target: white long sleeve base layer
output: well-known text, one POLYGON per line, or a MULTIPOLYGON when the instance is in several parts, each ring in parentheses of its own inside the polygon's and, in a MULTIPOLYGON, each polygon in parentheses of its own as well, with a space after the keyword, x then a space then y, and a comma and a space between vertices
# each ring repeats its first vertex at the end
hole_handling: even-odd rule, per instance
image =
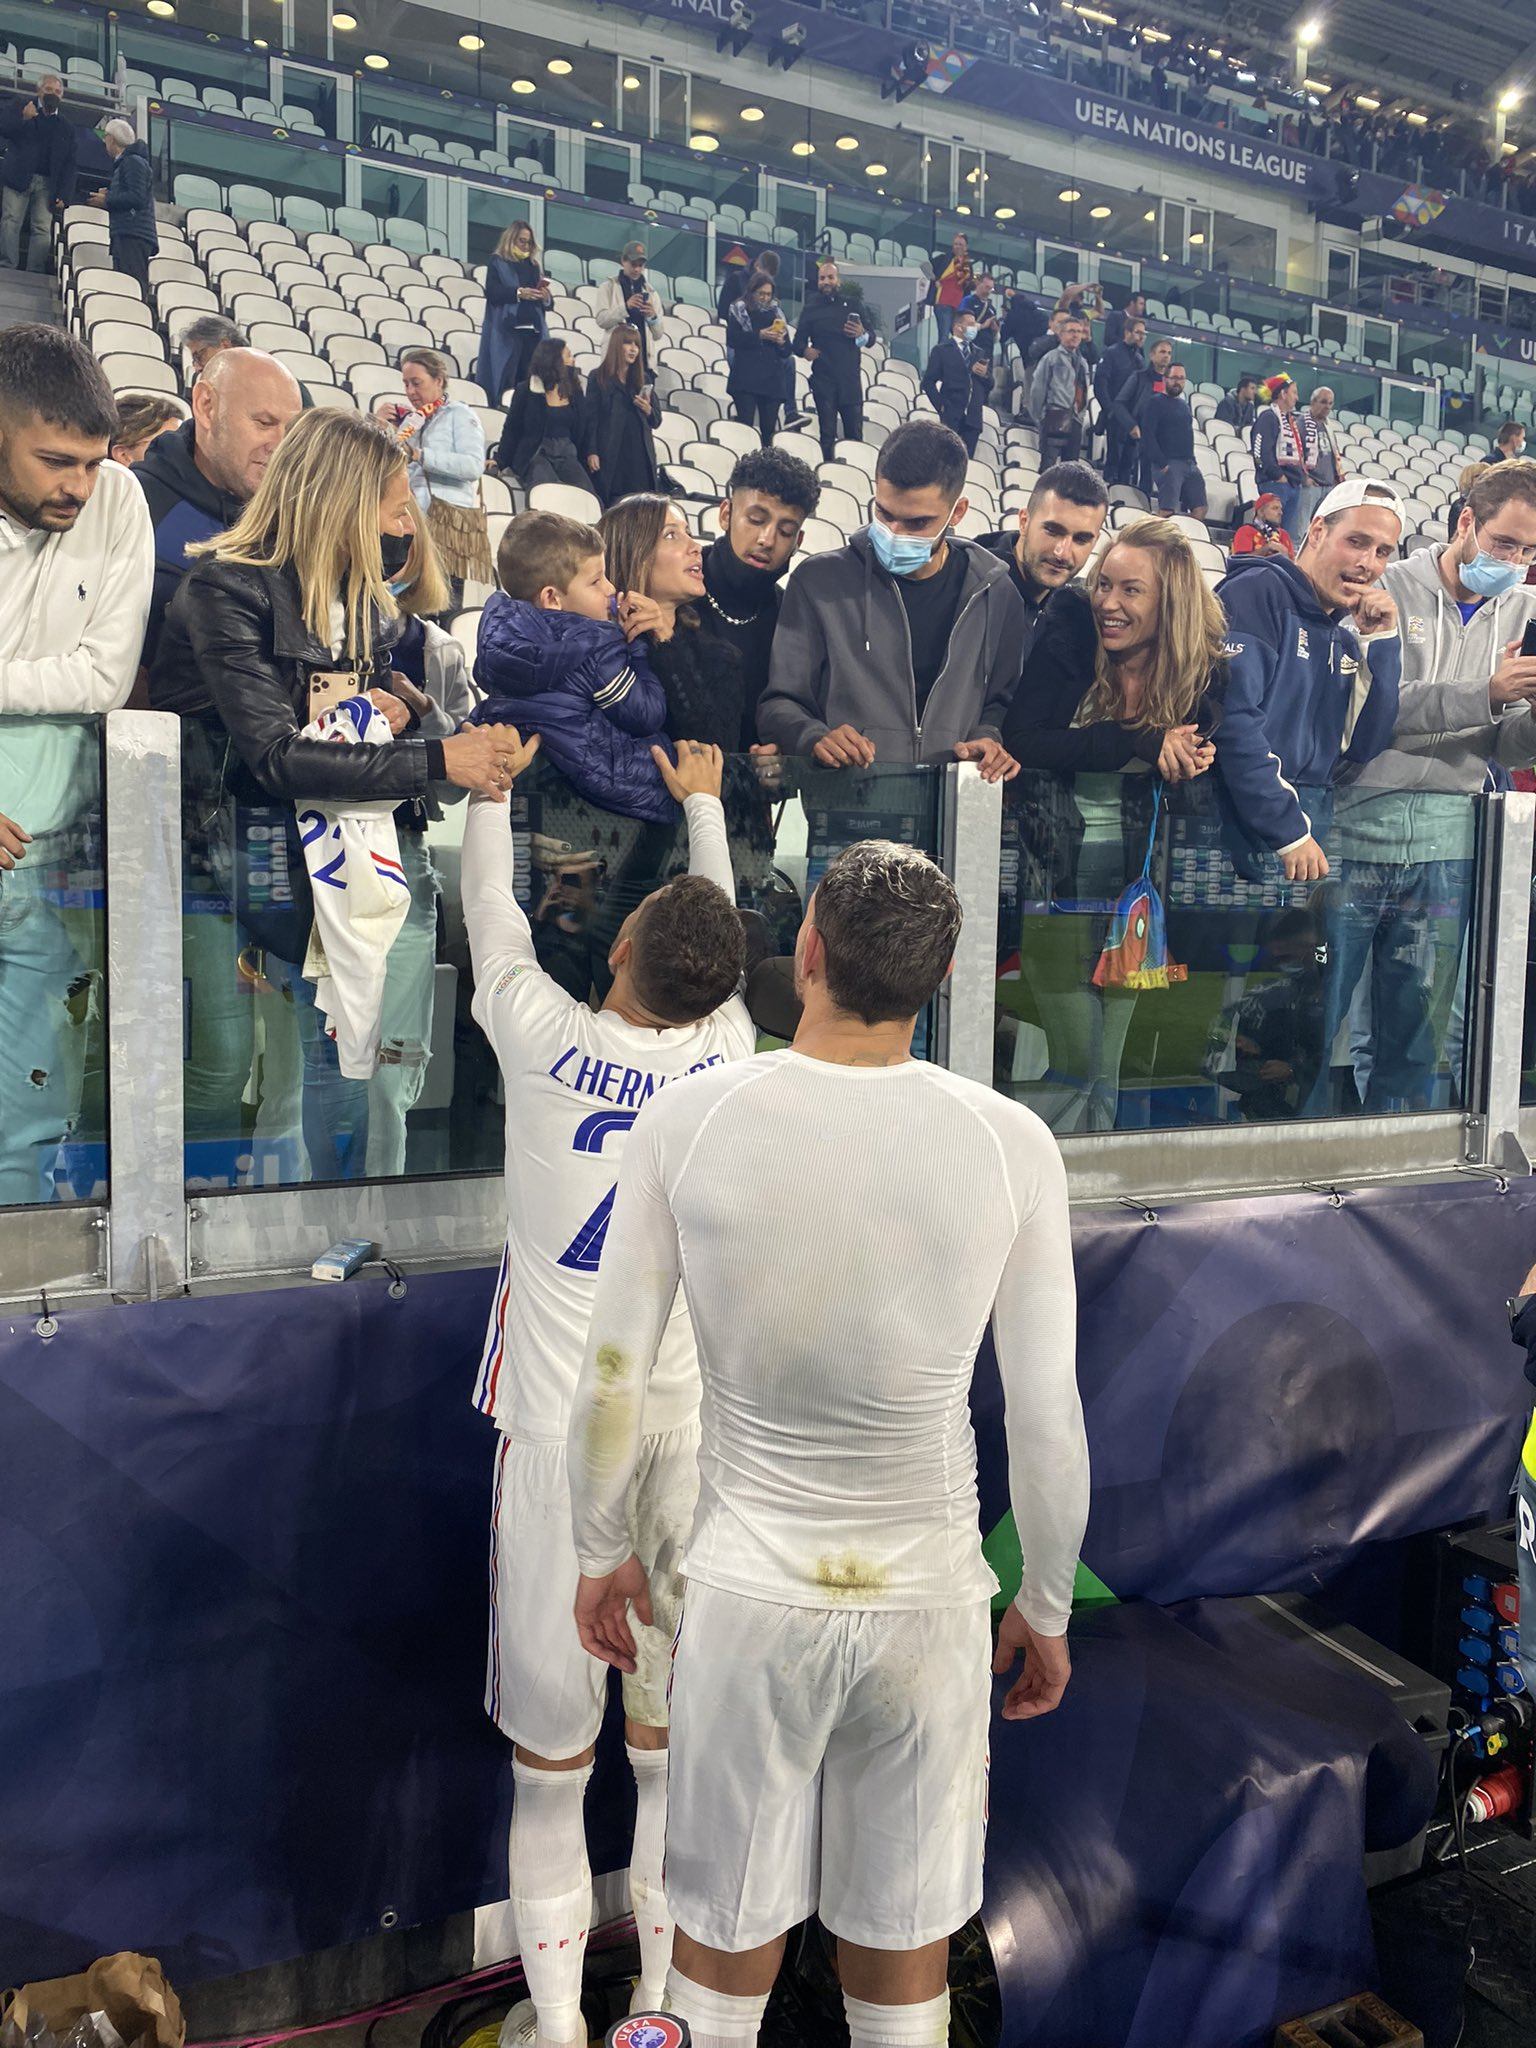
POLYGON ((996 1592, 980 1548, 974 1441, 967 1400, 975 1356, 990 1316, 1006 1400, 1011 1495, 1025 1562, 1018 1608, 1042 1634, 1065 1631, 1088 1502, 1088 1457, 1075 1372, 1075 1294, 1064 1168, 1048 1130, 1028 1109, 922 1062, 869 1070, 822 1062, 785 1050, 687 1079, 650 1104, 629 1135, 567 1448, 577 1552, 585 1574, 606 1575, 630 1553, 624 1506, 638 1446, 645 1383, 680 1277, 693 1319, 703 1383, 700 1500, 683 1570, 688 1579, 769 1602, 818 1608, 956 1607, 996 1592))
MULTIPOLYGON (((739 994, 697 1023, 657 1031, 575 1000, 540 967, 529 923, 514 893, 513 841, 508 806, 475 797, 465 823, 461 888, 475 976, 473 1012, 497 1055, 505 1090, 507 1238, 473 1399, 504 1433, 528 1441, 561 1444, 566 1436, 620 1157, 642 1103, 695 1069, 746 1058, 756 1046, 755 1028, 739 994)), ((698 1373, 692 1329, 681 1300, 661 1345, 645 1426, 652 1434, 681 1427, 698 1411, 698 1373)), ((723 809, 718 798, 700 794, 686 800, 691 872, 715 881, 734 902, 734 880, 723 809)))

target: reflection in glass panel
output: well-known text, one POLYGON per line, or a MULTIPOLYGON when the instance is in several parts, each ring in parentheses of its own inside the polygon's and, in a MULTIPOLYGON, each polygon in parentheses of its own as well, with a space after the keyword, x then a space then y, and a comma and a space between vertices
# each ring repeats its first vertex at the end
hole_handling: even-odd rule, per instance
POLYGON ((392 218, 403 218, 424 224, 427 220, 428 188, 425 180, 394 168, 374 168, 363 162, 360 168, 359 190, 362 209, 378 215, 382 222, 392 218))
MULTIPOLYGON (((310 919, 292 806, 236 802, 223 787, 216 753, 199 727, 184 725, 184 953, 187 981, 186 1168, 189 1184, 218 1187, 501 1170, 504 1140, 496 1058, 471 1017, 472 983, 460 892, 464 808, 458 792, 438 791, 425 817, 407 805, 395 814, 400 857, 411 891, 411 908, 388 957, 379 1069, 369 1082, 342 1078, 303 971, 310 919)), ((780 961, 768 974, 781 1012, 805 900, 829 861, 856 838, 893 837, 938 851, 942 773, 929 767, 845 773, 798 762, 764 764, 736 757, 727 762, 724 797, 738 905, 747 923, 749 967, 780 961)), ((626 915, 688 865, 684 822, 651 826, 595 808, 539 758, 511 791, 515 890, 530 923, 541 968, 574 998, 601 1003, 611 983, 607 957, 626 915)), ((922 1057, 932 1052, 931 1021, 923 1019, 916 1044, 922 1057)))
MULTIPOLYGON (((236 98, 268 96, 269 74, 267 53, 236 48, 215 38, 209 41, 195 35, 173 36, 120 26, 117 38, 118 47, 128 67, 146 70, 159 79, 164 90, 175 77, 201 88, 210 85, 235 92, 236 98)), ((272 14, 280 20, 276 7, 272 14)))
POLYGON ((1153 775, 1141 773, 1066 776, 1026 770, 1006 792, 1000 917, 996 1086, 1033 1106, 1059 1134, 1448 1109, 1462 1101, 1468 942, 1476 850, 1476 801, 1471 796, 1354 788, 1313 794, 1311 815, 1333 865, 1324 884, 1288 884, 1274 856, 1254 854, 1224 815, 1218 791, 1203 780, 1171 792, 1155 816, 1153 775))
POLYGON ((32 835, 18 866, 0 873, 0 1206, 102 1199, 107 1191, 105 956, 101 720, 8 716, 0 721, 0 813, 32 835))
MULTIPOLYGON (((13 44, 19 57, 26 48, 42 48, 68 65, 70 58, 94 60, 109 71, 104 44, 104 23, 99 15, 85 13, 73 14, 56 7, 43 14, 34 0, 5 0, 0 6, 0 44, 13 44)), ((233 0, 234 10, 238 22, 239 0, 233 0)), ((225 6, 232 4, 232 0, 222 0, 225 6)))
POLYGON ((225 184, 238 182, 258 185, 281 199, 288 196, 303 196, 333 207, 343 202, 343 161, 338 154, 305 147, 296 140, 261 140, 178 117, 165 121, 170 174, 191 173, 215 178, 225 184))

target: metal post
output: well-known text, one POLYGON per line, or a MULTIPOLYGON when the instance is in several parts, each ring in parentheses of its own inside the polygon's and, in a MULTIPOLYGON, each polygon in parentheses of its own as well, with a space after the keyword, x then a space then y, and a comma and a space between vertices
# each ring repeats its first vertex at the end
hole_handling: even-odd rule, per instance
POLYGON ((1533 844, 1536 840, 1536 795, 1507 793, 1485 798, 1486 817, 1473 952, 1469 1023, 1467 1162, 1517 1174, 1531 1170, 1519 1138, 1525 984, 1532 891, 1533 844))
POLYGON ((106 720, 108 1056, 111 1201, 108 1219, 108 1282, 115 1295, 151 1298, 184 1287, 187 1276, 186 1213, 183 1189, 183 969, 182 965, 180 721, 168 713, 119 711, 106 720))
POLYGON ((940 994, 938 1058, 949 1070, 987 1085, 992 1083, 1002 808, 1002 784, 984 782, 975 764, 956 762, 947 769, 942 862, 960 896, 964 919, 952 974, 940 994))

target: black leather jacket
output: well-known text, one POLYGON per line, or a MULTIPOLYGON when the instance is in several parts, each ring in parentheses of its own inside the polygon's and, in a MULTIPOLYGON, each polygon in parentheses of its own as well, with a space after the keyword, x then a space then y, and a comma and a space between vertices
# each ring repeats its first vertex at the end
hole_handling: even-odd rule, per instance
MULTIPOLYGON (((222 786, 243 800, 398 801, 426 797, 430 781, 444 777, 442 742, 402 736, 389 746, 345 746, 304 739, 310 675, 341 666, 304 625, 297 575, 290 568, 272 570, 201 559, 184 578, 167 611, 149 682, 151 704, 201 724, 215 757, 223 756, 222 786)), ((389 625, 376 619, 371 660, 381 686, 391 669, 389 625)))

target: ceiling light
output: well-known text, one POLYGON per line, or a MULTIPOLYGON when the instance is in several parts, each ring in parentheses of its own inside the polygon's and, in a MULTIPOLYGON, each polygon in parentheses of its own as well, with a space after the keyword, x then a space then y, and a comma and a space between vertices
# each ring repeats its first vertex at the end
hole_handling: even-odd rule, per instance
POLYGON ((269 46, 267 40, 262 38, 253 38, 253 47, 259 49, 266 50, 269 46))
POLYGON ((718 137, 702 132, 691 135, 689 139, 690 147, 702 153, 708 154, 717 151, 719 147, 718 137))
POLYGON ((593 118, 590 124, 593 130, 603 130, 605 125, 601 119, 593 118))
POLYGON ((1080 200, 1082 195, 1078 188, 1068 187, 1058 192, 1058 201, 1065 204, 1071 204, 1080 200))
POLYGON ((815 153, 815 145, 807 140, 795 141, 792 147, 792 153, 800 157, 805 157, 815 153))
POLYGON ((756 123, 765 118, 764 109, 755 105, 743 106, 740 112, 740 119, 747 123, 756 123))
POLYGON ((839 151, 850 151, 860 147, 859 138, 852 135, 844 135, 837 138, 834 145, 839 151))
POLYGON ((349 13, 338 11, 331 16, 331 27, 340 32, 350 32, 355 30, 358 25, 357 18, 349 13))
POLYGON ((1317 41, 1321 34, 1321 23, 1314 18, 1302 25, 1297 32, 1297 42, 1303 45, 1309 45, 1317 41))
POLYGON ((537 89, 534 81, 524 78, 518 78, 511 81, 511 90, 515 93, 521 95, 532 95, 537 89))
POLYGON ((1106 205, 1101 205, 1090 209, 1090 218, 1097 220, 1105 219, 1110 217, 1112 209, 1106 205))
POLYGON ((1217 61, 1222 61, 1224 53, 1220 48, 1210 47, 1207 52, 1210 58, 1217 61))
POLYGON ((1156 221, 1157 215, 1155 209, 1150 209, 1144 213, 1143 218, 1145 222, 1151 223, 1156 221))
POLYGON ((865 166, 865 172, 867 176, 878 178, 887 174, 888 167, 882 163, 871 163, 865 166))
POLYGON ((1356 106, 1373 112, 1379 110, 1381 103, 1378 99, 1362 94, 1358 94, 1355 99, 1356 106))
POLYGON ((557 57, 549 60, 546 68, 551 75, 564 76, 571 74, 573 68, 569 60, 557 57))
POLYGON ((624 91, 634 91, 640 89, 641 82, 639 78, 632 74, 626 74, 622 82, 624 91))
POLYGON ((1203 232, 1197 231, 1189 234, 1188 242, 1191 247, 1203 246, 1206 238, 1203 232))
POLYGON ((387 68, 389 60, 381 53, 366 53, 363 59, 363 64, 368 68, 374 70, 381 70, 387 68))
POLYGON ((1423 126, 1428 125, 1428 116, 1422 112, 1414 111, 1406 114, 1406 120, 1410 125, 1423 126))
POLYGON ((1303 80, 1303 89, 1319 96, 1325 95, 1332 89, 1327 83, 1309 78, 1303 80))
POLYGON ((1147 42, 1166 43, 1170 42, 1172 38, 1170 33, 1156 28, 1144 28, 1141 32, 1142 40, 1147 42))
POLYGON ((1502 93, 1497 102, 1497 110, 1502 113, 1509 113, 1520 105, 1522 97, 1521 92, 1517 89, 1511 88, 1502 93))
POLYGON ((147 0, 147 11, 160 18, 169 18, 174 16, 175 8, 171 0, 147 0))
POLYGON ((1000 221, 1008 221, 1016 217, 1016 210, 1006 206, 996 209, 994 218, 1000 221))
POLYGON ((957 214, 965 217, 969 217, 971 213, 971 209, 969 205, 961 204, 955 209, 957 214))
POLYGON ((470 52, 478 52, 485 48, 485 39, 477 34, 467 34, 458 38, 458 44, 460 48, 470 52))

